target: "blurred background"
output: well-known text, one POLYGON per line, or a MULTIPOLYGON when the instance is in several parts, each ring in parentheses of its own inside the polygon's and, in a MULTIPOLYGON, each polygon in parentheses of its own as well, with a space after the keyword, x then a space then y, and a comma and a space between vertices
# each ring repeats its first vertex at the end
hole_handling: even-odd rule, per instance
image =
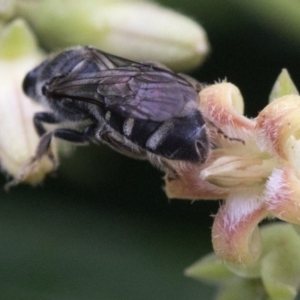
MULTIPOLYGON (((8 193, 0 190, 0 299, 42 299, 68 300, 94 299, 117 300, 164 299, 181 300, 212 299, 215 291, 212 287, 185 277, 183 270, 211 250, 210 235, 212 216, 218 209, 219 201, 200 201, 194 202, 179 200, 168 201, 163 190, 162 174, 145 162, 136 161, 122 156, 103 146, 78 147, 70 157, 61 159, 61 165, 54 178, 48 178, 41 186, 34 188, 23 185, 14 188, 8 193)), ((231 0, 204 1, 200 0, 158 0, 162 5, 173 8, 199 22, 207 32, 212 50, 205 63, 190 74, 202 82, 209 83, 226 79, 239 87, 245 99, 246 115, 252 117, 267 104, 269 94, 275 80, 282 68, 288 69, 296 85, 300 86, 300 37, 294 28, 294 17, 281 10, 271 1, 265 1, 267 7, 259 8, 254 0, 252 5, 246 5, 245 1, 231 0)), ((7 181, 1 177, 1 186, 7 181)), ((291 12, 297 14, 300 10, 296 9, 291 12)), ((285 2, 294 5, 293 0, 285 2)), ((296 16, 300 21, 300 13, 296 16)))

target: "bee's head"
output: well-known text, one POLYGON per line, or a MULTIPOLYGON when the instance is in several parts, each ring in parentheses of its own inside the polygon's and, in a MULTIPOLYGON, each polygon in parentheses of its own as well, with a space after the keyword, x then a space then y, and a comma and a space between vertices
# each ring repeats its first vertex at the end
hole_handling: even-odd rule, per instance
POLYGON ((51 56, 35 68, 29 72, 27 74, 23 81, 23 90, 26 95, 32 99, 36 101, 43 102, 45 97, 43 90, 45 84, 50 82, 53 78, 61 76, 65 74, 69 74, 86 56, 82 55, 91 50, 87 47, 75 47, 65 51, 51 56))
POLYGON ((35 99, 37 78, 38 77, 37 74, 36 69, 33 70, 27 73, 26 77, 24 78, 22 86, 23 88, 24 93, 29 97, 35 99))
POLYGON ((23 81, 22 87, 25 94, 32 99, 36 101, 40 101, 42 96, 42 91, 41 89, 44 84, 46 80, 46 78, 44 74, 47 66, 49 62, 49 60, 45 60, 45 61, 35 68, 27 73, 23 81))

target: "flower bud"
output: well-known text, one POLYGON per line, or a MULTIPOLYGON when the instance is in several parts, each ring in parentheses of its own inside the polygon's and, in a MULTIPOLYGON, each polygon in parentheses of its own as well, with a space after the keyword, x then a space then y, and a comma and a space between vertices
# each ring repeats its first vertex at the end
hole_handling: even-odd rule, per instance
POLYGON ((295 95, 299 95, 299 93, 289 74, 289 72, 285 69, 283 69, 279 75, 271 91, 269 98, 269 102, 273 101, 273 100, 284 96, 293 94, 295 95))
POLYGON ((0 37, 0 79, 1 77, 0 93, 1 97, 0 102, 0 161, 2 170, 13 177, 13 181, 6 186, 8 187, 23 181, 31 184, 35 184, 41 181, 53 168, 53 163, 55 159, 55 153, 52 145, 52 153, 44 156, 38 161, 32 163, 31 159, 34 155, 39 141, 39 137, 36 132, 33 123, 33 116, 35 112, 41 110, 41 106, 28 98, 23 94, 22 87, 22 81, 26 73, 38 63, 41 59, 42 55, 37 49, 34 37, 24 21, 19 19, 12 22, 5 27, 0 37))
POLYGON ((6 20, 11 18, 15 12, 15 0, 0 0, 0 21, 6 21, 6 20))
POLYGON ((201 26, 191 19, 173 11, 148 2, 131 0, 127 1, 113 0, 107 1, 83 0, 74 2, 70 0, 48 0, 34 1, 18 0, 17 9, 18 14, 28 20, 35 30, 44 46, 51 50, 76 45, 92 45, 104 51, 137 61, 158 61, 174 69, 183 71, 195 67, 203 61, 209 48, 205 31, 201 26))

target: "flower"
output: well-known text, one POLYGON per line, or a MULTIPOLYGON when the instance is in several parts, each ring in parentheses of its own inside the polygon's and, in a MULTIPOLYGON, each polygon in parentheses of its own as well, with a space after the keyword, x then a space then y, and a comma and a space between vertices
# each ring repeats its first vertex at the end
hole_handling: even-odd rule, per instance
MULTIPOLYGON (((212 241, 215 253, 223 260, 239 263, 248 263, 256 260, 260 253, 260 236, 257 224, 263 219, 270 215, 295 224, 300 224, 300 110, 300 98, 296 93, 296 89, 288 89, 296 94, 286 95, 278 98, 269 103, 258 115, 255 119, 250 119, 243 116, 243 100, 238 88, 229 83, 223 82, 207 87, 200 92, 200 101, 199 108, 205 118, 212 146, 208 159, 204 165, 190 164, 176 170, 179 177, 170 181, 166 175, 166 192, 169 198, 208 199, 224 199, 223 203, 215 217, 212 232, 212 241)), ((273 95, 280 96, 286 92, 286 72, 283 72, 273 90, 273 95)))
POLYGON ((43 109, 39 104, 35 103, 25 96, 22 90, 22 81, 26 73, 38 63, 42 60, 43 55, 38 49, 36 45, 35 39, 25 22, 21 18, 13 21, 4 28, 0 36, 0 77, 1 79, 0 92, 1 97, 0 102, 0 161, 2 170, 14 179, 6 185, 7 188, 20 182, 26 182, 30 184, 36 184, 42 181, 47 173, 51 172, 57 162, 55 147, 51 144, 51 150, 38 161, 31 161, 34 155, 39 142, 39 138, 33 124, 33 117, 34 113, 43 109))

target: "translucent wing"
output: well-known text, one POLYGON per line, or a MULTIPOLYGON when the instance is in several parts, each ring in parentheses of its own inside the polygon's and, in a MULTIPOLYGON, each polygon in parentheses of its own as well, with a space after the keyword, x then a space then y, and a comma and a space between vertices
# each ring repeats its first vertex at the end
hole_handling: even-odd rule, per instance
POLYGON ((196 107, 199 100, 197 91, 185 78, 178 75, 167 70, 148 63, 137 63, 126 60, 97 51, 93 57, 89 57, 83 60, 70 72, 67 75, 54 78, 49 85, 49 91, 50 93, 77 100, 89 102, 102 106, 111 111, 120 114, 125 117, 129 117, 137 119, 149 119, 155 121, 164 121, 172 117, 185 115, 186 112, 191 106, 196 107))

